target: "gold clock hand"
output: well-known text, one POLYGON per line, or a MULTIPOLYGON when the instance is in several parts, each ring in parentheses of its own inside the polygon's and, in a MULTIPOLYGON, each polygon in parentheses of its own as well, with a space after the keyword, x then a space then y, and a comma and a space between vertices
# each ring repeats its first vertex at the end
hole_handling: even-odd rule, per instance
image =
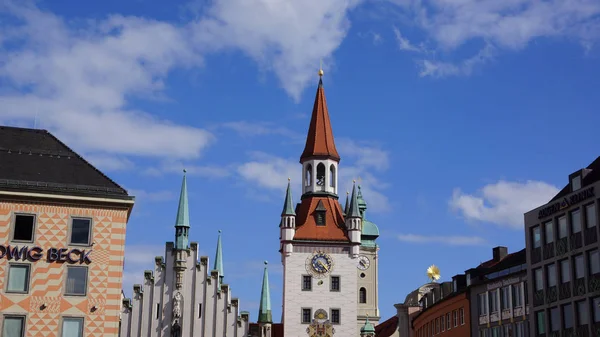
POLYGON ((320 260, 318 261, 321 266, 327 271, 328 271, 328 267, 320 260))

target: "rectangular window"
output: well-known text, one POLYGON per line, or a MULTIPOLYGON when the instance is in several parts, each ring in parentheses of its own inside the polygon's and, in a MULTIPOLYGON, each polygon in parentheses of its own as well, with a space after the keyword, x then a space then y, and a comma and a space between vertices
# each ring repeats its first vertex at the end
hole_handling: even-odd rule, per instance
POLYGON ((308 275, 303 275, 302 278, 302 290, 305 291, 311 291, 312 289, 312 277, 308 275))
POLYGON ((545 327, 546 329, 545 322, 545 312, 543 311, 539 311, 537 312, 536 313, 536 323, 537 333, 538 335, 542 335, 546 333, 545 327))
POLYGON ((560 239, 565 238, 568 236, 567 223, 566 215, 565 217, 564 215, 558 218, 558 231, 559 237, 560 239))
POLYGON ((436 334, 440 332, 440 322, 439 317, 437 318, 435 318, 435 330, 436 334))
POLYGON ((457 312, 455 309, 453 312, 453 324, 454 322, 453 326, 456 327, 458 326, 458 317, 457 312))
POLYGON ((555 307, 550 309, 550 324, 551 332, 555 332, 560 330, 560 313, 558 307, 555 307))
POLYGON ((487 293, 483 293, 478 295, 478 305, 479 315, 481 316, 483 316, 487 315, 488 309, 487 297, 487 293))
POLYGON ((75 245, 90 245, 91 237, 91 219, 83 218, 72 218, 71 227, 70 244, 75 245))
POLYGON ((490 312, 493 313, 499 311, 498 292, 497 290, 494 290, 489 292, 490 312))
POLYGON ((2 337, 24 337, 25 323, 25 317, 21 316, 13 316, 5 315, 2 323, 3 327, 2 332, 2 337))
POLYGON ((450 313, 447 313, 446 316, 446 326, 447 330, 450 330, 451 328, 451 318, 450 313))
POLYGON ((581 301, 576 302, 577 318, 578 326, 588 325, 588 314, 587 301, 583 300, 581 301))
POLYGON ((503 337, 507 337, 512 336, 512 325, 508 324, 504 324, 506 325, 503 325, 503 337))
POLYGON ((546 266, 547 279, 548 287, 553 287, 557 285, 556 274, 556 269, 555 264, 550 264, 546 266))
POLYGON ((202 303, 198 304, 198 318, 201 318, 202 316, 202 303))
POLYGON ((565 283, 570 282, 570 274, 569 261, 568 259, 564 259, 559 262, 560 266, 561 279, 561 283, 565 283))
POLYGON ((30 265, 26 264, 9 264, 8 278, 8 282, 6 292, 11 293, 26 293, 28 292, 30 273, 30 265))
POLYGON ((87 267, 73 266, 67 266, 66 270, 67 272, 67 277, 66 284, 65 295, 86 295, 87 287, 87 279, 88 269, 87 267))
POLYGON ((504 286, 506 287, 501 288, 501 308, 504 309, 510 309, 510 287, 508 286, 504 286))
POLYGON ((332 309, 331 312, 331 323, 334 324, 340 324, 340 309, 332 309))
POLYGON ((303 308, 302 311, 302 317, 301 317, 303 325, 304 324, 310 324, 311 322, 311 311, 313 311, 309 308, 303 308))
POLYGON ((534 274, 535 290, 538 291, 543 290, 544 288, 543 275, 542 268, 538 268, 534 270, 534 274))
POLYGON ((37 218, 33 215, 25 214, 16 214, 14 217, 13 241, 34 242, 35 223, 35 219, 37 218))
POLYGON ((440 319, 441 321, 441 331, 444 332, 445 330, 445 315, 442 315, 440 319))
POLYGON ((331 291, 340 291, 340 277, 338 276, 332 276, 331 279, 331 291))
POLYGON ((588 205, 585 207, 586 217, 586 228, 591 228, 595 226, 596 226, 596 217, 595 204, 590 204, 592 205, 588 205))
POLYGON ((567 304, 562 307, 563 321, 564 329, 568 329, 572 328, 574 323, 573 308, 572 304, 567 304))
POLYGON ((493 327, 492 330, 492 337, 501 337, 500 333, 501 331, 500 332, 500 327, 493 327))
POLYGON ((579 210, 575 210, 571 212, 571 229, 573 234, 581 232, 581 215, 579 210))
POLYGON ((553 223, 552 221, 549 221, 544 224, 545 234, 545 243, 550 243, 554 242, 554 238, 553 223))
POLYGON ((533 248, 539 248, 541 245, 541 239, 540 226, 536 226, 532 228, 532 234, 533 248))
MULTIPOLYGON (((515 334, 514 332, 514 337, 525 337, 524 330, 524 324, 523 322, 519 322, 515 324, 515 330, 514 328, 515 334)), ((507 336, 505 337, 509 337, 511 336, 507 336)))
POLYGON ((464 315, 464 308, 460 308, 459 311, 459 316, 460 324, 463 325, 465 324, 464 315))
POLYGON ((83 337, 83 318, 65 317, 62 323, 62 332, 61 337, 83 337))
POLYGON ((518 307, 522 306, 522 285, 520 284, 514 284, 513 286, 512 284, 513 300, 513 305, 514 307, 518 307))
POLYGON ((581 187, 581 176, 578 175, 572 178, 571 183, 572 190, 573 192, 580 189, 581 187))
POLYGON ((597 297, 592 300, 592 306, 594 321, 594 323, 599 323, 600 321, 600 297, 597 297))
POLYGON ((589 252, 588 253, 588 262, 590 275, 595 275, 599 273, 600 273, 600 260, 599 251, 596 249, 589 252))
POLYGON ((575 256, 574 259, 575 279, 579 279, 584 278, 585 274, 584 269, 584 259, 582 254, 575 256))

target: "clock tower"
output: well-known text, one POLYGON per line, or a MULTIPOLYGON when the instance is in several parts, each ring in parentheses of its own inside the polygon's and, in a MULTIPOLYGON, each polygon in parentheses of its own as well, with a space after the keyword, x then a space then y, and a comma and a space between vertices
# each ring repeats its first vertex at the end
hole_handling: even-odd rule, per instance
MULTIPOLYGON (((300 202, 294 206, 289 181, 280 223, 280 249, 283 267, 284 288, 282 320, 285 336, 320 336, 324 333, 333 336, 360 336, 360 328, 364 325, 366 316, 378 316, 377 310, 370 310, 369 304, 360 302, 362 298, 359 293, 364 290, 370 296, 377 297, 375 259, 372 255, 364 254, 362 244, 364 219, 360 203, 362 199, 359 188, 355 185, 344 212, 338 198, 338 178, 340 157, 336 148, 324 92, 322 78, 320 78, 315 99, 305 147, 300 159, 302 167, 302 193, 300 202), (369 282, 360 281, 360 273, 375 275, 369 282)), ((318 75, 324 75, 321 69, 318 75)))

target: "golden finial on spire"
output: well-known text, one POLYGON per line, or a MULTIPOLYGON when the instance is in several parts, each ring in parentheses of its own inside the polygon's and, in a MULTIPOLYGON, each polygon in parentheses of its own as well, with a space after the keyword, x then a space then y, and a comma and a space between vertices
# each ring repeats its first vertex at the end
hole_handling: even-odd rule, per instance
POLYGON ((319 74, 319 77, 322 77, 324 74, 324 72, 322 68, 322 58, 320 61, 320 66, 318 74, 319 74))
POLYGON ((291 180, 290 176, 289 178, 288 176, 288 182, 292 181, 291 180))

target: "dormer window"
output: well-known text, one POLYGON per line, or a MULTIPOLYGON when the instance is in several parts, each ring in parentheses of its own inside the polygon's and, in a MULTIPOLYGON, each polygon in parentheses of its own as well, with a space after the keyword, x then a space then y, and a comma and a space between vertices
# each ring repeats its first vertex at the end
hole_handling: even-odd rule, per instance
POLYGON ((319 226, 325 226, 326 222, 326 209, 323 204, 322 200, 320 200, 316 208, 314 213, 316 225, 319 226))
POLYGON ((572 191, 575 191, 580 189, 581 187, 581 177, 580 175, 576 175, 571 179, 571 183, 572 191))
POLYGON ((457 280, 455 280, 457 279, 453 280, 453 292, 456 292, 458 287, 457 286, 457 280))

